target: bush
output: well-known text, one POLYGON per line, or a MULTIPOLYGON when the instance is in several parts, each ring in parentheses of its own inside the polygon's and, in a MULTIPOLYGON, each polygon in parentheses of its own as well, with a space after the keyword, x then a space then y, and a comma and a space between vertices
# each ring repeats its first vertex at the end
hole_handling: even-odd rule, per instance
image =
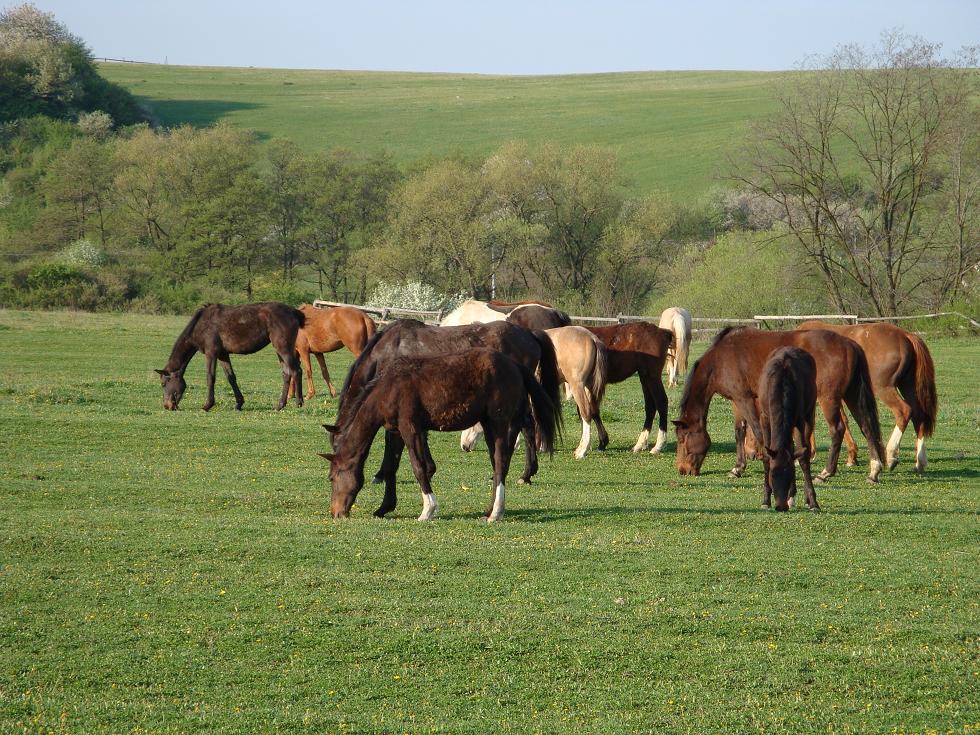
POLYGON ((378 283, 369 296, 367 301, 367 305, 378 307, 394 307, 414 310, 447 312, 454 309, 469 297, 466 293, 459 292, 453 295, 447 295, 440 292, 430 285, 416 281, 395 284, 382 281, 378 283))
POLYGON ((106 258, 103 252, 89 240, 83 238, 75 241, 61 252, 61 259, 63 263, 77 268, 96 269, 105 264, 106 258))
POLYGON ((47 291, 59 289, 85 280, 85 274, 73 266, 65 263, 47 263, 36 266, 29 271, 26 278, 26 287, 33 291, 47 291))

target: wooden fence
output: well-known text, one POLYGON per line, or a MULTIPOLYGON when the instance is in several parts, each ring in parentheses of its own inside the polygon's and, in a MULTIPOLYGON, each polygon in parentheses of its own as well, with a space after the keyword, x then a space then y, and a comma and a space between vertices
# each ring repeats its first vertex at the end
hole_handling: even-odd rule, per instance
MULTIPOLYGON (((840 321, 850 324, 884 321, 894 322, 912 320, 923 320, 947 317, 954 317, 965 322, 964 326, 971 331, 980 331, 980 322, 959 312, 952 311, 917 315, 889 317, 862 317, 852 314, 763 315, 756 315, 750 318, 693 317, 693 334, 698 335, 713 335, 726 326, 754 326, 765 329, 780 329, 785 322, 799 322, 816 319, 827 321, 840 321)), ((443 314, 439 311, 414 310, 395 307, 383 307, 341 303, 317 299, 313 305, 317 307, 352 306, 377 317, 376 321, 383 324, 400 317, 414 318, 429 324, 437 325, 443 314)), ((640 321, 659 322, 659 315, 636 315, 618 314, 614 317, 601 317, 581 315, 569 315, 573 323, 585 325, 604 325, 640 321)))

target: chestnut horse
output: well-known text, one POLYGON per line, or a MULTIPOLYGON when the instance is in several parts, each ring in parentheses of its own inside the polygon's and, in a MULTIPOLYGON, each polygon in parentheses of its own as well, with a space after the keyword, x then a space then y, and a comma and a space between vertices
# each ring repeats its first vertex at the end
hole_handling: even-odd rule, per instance
POLYGON ((414 472, 422 490, 423 510, 418 520, 431 520, 439 507, 430 483, 436 468, 427 441, 427 431, 456 431, 480 422, 486 434, 493 474, 492 503, 485 517, 489 523, 501 519, 505 509, 505 483, 516 439, 527 422, 529 406, 533 406, 539 429, 548 446, 553 446, 559 411, 528 369, 501 352, 480 348, 443 356, 396 358, 351 401, 352 419, 342 428, 326 427, 335 434, 336 453, 322 455, 331 462, 331 511, 334 517, 348 517, 354 501, 364 482, 364 465, 375 434, 383 426, 386 430, 386 441, 396 444, 395 461, 384 468, 385 496, 375 515, 381 518, 397 506, 395 477, 402 447, 407 447, 414 472))
POLYGON ((685 375, 688 368, 688 357, 692 331, 692 319, 689 311, 680 307, 670 307, 662 312, 660 319, 659 326, 672 332, 674 336, 674 341, 668 355, 666 366, 668 373, 668 387, 677 387, 677 375, 685 375))
MULTIPOLYGON (((865 352, 876 397, 882 400, 894 414, 896 423, 886 447, 885 460, 889 470, 897 466, 899 445, 910 420, 916 432, 916 451, 915 472, 923 473, 927 463, 925 439, 933 434, 938 406, 934 364, 927 346, 919 336, 891 324, 882 322, 853 325, 831 325, 815 320, 802 323, 798 330, 827 329, 855 341, 865 352)), ((850 447, 854 442, 847 433, 845 437, 850 447)))
POLYGON ((869 481, 876 482, 882 468, 881 460, 883 456, 877 410, 866 359, 860 347, 852 341, 827 330, 772 332, 740 327, 728 327, 721 331, 708 351, 696 362, 688 376, 682 400, 679 420, 675 421, 677 436, 677 467, 680 473, 697 475, 711 444, 707 429, 707 416, 711 398, 717 393, 732 401, 738 413, 745 421, 736 423, 736 447, 738 459, 732 474, 739 477, 745 468, 744 439, 746 422, 756 437, 762 436, 756 404, 756 393, 763 368, 770 355, 779 347, 794 346, 811 353, 817 364, 817 397, 831 432, 831 445, 825 469, 816 478, 822 482, 836 473, 844 426, 841 410, 842 402, 847 404, 869 444, 870 462, 869 481))
POLYGON ((799 462, 803 474, 806 502, 811 511, 819 511, 810 468, 810 441, 813 432, 816 400, 816 363, 810 354, 796 347, 782 347, 773 352, 764 366, 757 389, 759 416, 761 430, 760 443, 765 470, 762 507, 770 507, 772 493, 776 494, 776 511, 787 511, 793 504, 796 492, 794 460, 799 462), (798 450, 794 450, 794 432, 797 437, 798 450))
POLYGON ((229 354, 249 354, 259 351, 271 342, 276 350, 283 374, 283 390, 276 409, 281 410, 285 405, 290 383, 294 378, 299 389, 296 395, 297 406, 303 406, 300 368, 295 349, 297 335, 305 320, 304 313, 282 303, 265 302, 235 306, 209 304, 197 310, 176 340, 166 367, 155 370, 161 377, 165 410, 176 410, 186 388, 184 373, 191 358, 199 351, 205 354, 207 362, 207 397, 202 409, 208 411, 215 404, 214 391, 216 362, 220 362, 236 398, 236 409, 240 410, 244 401, 229 359, 229 354))
MULTIPOLYGON (((608 354, 606 348, 599 339, 585 328, 576 326, 567 326, 545 330, 555 349, 560 381, 565 382, 576 404, 582 423, 582 436, 574 455, 577 460, 585 457, 591 443, 591 422, 595 421, 602 445, 608 444, 608 435, 601 419, 599 407, 605 392, 608 372, 608 354)), ((472 451, 483 432, 481 425, 475 425, 462 433, 460 444, 463 451, 472 451)))
MULTIPOLYGON (((502 352, 523 365, 532 372, 539 369, 542 388, 555 405, 559 405, 559 382, 556 356, 552 343, 544 332, 531 332, 521 327, 505 322, 498 322, 451 327, 432 327, 413 320, 396 320, 377 333, 369 342, 349 370, 339 401, 337 423, 342 428, 354 418, 354 400, 361 388, 385 369, 386 364, 397 357, 444 355, 483 346, 502 352)), ((530 420, 524 430, 526 463, 521 482, 529 483, 538 468, 536 453, 537 445, 534 422, 530 420)), ((388 442, 382 467, 375 476, 375 482, 382 481, 387 463, 398 459, 388 452, 388 442)))
MULTIPOLYGON (((315 389, 310 354, 315 356, 332 397, 336 396, 336 390, 331 381, 323 354, 346 347, 356 358, 376 331, 375 323, 369 316, 357 308, 346 306, 339 306, 326 309, 317 308, 308 304, 302 304, 298 308, 305 316, 305 323, 298 333, 296 347, 307 378, 308 385, 307 400, 315 396, 315 389)), ((293 395, 294 387, 291 383, 289 396, 293 395)))
MULTIPOLYGON (((639 378, 644 400, 645 415, 643 427, 632 452, 641 452, 647 447, 654 416, 659 412, 659 427, 656 441, 651 451, 652 455, 660 453, 666 443, 668 402, 662 379, 662 373, 672 338, 672 333, 645 322, 632 322, 608 326, 587 328, 605 344, 609 355, 608 384, 621 382, 636 374, 639 378)), ((600 436, 599 449, 605 449, 608 440, 600 436)))

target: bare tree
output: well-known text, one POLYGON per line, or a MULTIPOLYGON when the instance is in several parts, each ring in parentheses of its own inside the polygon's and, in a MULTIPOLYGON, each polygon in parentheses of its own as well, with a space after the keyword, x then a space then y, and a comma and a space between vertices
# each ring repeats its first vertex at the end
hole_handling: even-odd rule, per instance
MULTIPOLYGON (((970 264, 950 265, 950 259, 969 258, 968 247, 957 249, 953 240, 954 229, 935 214, 952 172, 952 131, 977 115, 971 95, 977 82, 972 60, 953 63, 939 57, 940 47, 897 32, 888 32, 872 52, 853 45, 838 48, 831 56, 811 62, 795 76, 791 88, 778 93, 779 111, 758 129, 749 146, 747 170, 734 177, 777 204, 784 223, 823 279, 838 309, 872 308, 879 316, 894 315, 911 306, 948 298, 959 278, 949 276, 970 264)), ((958 190, 966 193, 976 186, 975 171, 960 166, 958 190)), ((962 216, 976 221, 974 200, 963 201, 962 216)), ((959 232, 965 237, 972 225, 965 221, 959 232)))

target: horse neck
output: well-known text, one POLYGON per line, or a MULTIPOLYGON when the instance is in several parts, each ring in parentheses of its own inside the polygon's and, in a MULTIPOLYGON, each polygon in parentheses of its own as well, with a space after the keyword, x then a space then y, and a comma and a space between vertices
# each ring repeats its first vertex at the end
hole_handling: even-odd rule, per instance
POLYGON ((713 365, 714 359, 710 351, 698 363, 695 370, 689 372, 686 385, 680 420, 695 424, 706 425, 708 412, 711 399, 715 392, 713 381, 714 369, 713 365))
POLYGON ((194 344, 189 334, 181 334, 177 339, 172 349, 171 354, 164 369, 169 372, 183 372, 193 355, 198 351, 198 347, 194 344))
POLYGON ((343 465, 352 460, 358 468, 362 470, 370 450, 373 438, 382 423, 371 396, 368 396, 357 408, 355 415, 344 427, 342 432, 338 437, 338 458, 343 465))
POLYGON ((788 449, 792 452, 792 439, 793 415, 795 394, 793 383, 789 377, 781 371, 774 375, 765 399, 768 404, 767 409, 769 421, 769 448, 776 453, 788 449))

